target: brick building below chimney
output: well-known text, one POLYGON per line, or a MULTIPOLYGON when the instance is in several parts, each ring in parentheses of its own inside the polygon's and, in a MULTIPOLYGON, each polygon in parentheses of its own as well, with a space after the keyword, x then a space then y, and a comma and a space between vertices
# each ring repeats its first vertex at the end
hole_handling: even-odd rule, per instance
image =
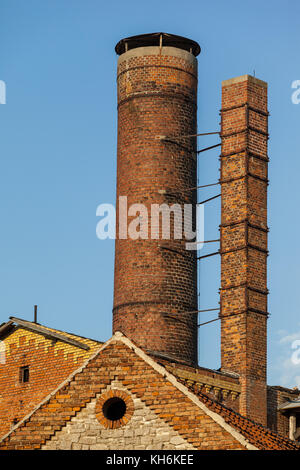
MULTIPOLYGON (((0 450, 40 449, 45 450, 177 449, 182 450, 299 450, 300 408, 299 391, 266 384, 267 299, 267 246, 268 126, 267 83, 246 75, 222 82, 220 178, 221 196, 220 252, 221 260, 220 310, 221 330, 221 366, 218 371, 197 365, 197 252, 185 250, 186 238, 171 237, 162 241, 159 226, 156 238, 149 239, 144 234, 153 228, 153 217, 139 223, 144 230, 136 240, 120 235, 121 219, 117 218, 113 323, 113 337, 104 343, 46 327, 37 323, 12 317, 0 327, 0 450)), ((197 175, 197 56, 200 52, 199 44, 188 39, 163 32, 123 39, 117 45, 118 61, 118 145, 117 210, 125 195, 128 205, 142 204, 150 210, 153 205, 191 204, 195 216, 197 175)), ((132 218, 121 229, 127 231, 132 218)))

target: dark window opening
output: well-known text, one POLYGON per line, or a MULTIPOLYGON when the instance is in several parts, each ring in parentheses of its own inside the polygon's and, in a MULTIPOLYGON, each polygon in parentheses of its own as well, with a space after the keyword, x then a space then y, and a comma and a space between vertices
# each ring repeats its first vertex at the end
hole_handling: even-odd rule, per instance
POLYGON ((18 423, 18 419, 16 418, 14 418, 12 424, 14 426, 18 423))
POLYGON ((25 366, 20 368, 20 382, 23 383, 29 382, 29 366, 25 366))
POLYGON ((126 403, 122 399, 117 397, 113 397, 106 401, 103 406, 103 413, 105 417, 109 420, 114 421, 119 420, 125 415, 126 411, 126 403))

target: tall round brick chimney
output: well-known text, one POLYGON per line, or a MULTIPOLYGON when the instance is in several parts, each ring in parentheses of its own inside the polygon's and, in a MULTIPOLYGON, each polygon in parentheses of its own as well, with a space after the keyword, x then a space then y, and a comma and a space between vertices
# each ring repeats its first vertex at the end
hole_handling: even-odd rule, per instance
POLYGON ((122 39, 116 46, 116 51, 119 56, 117 81, 118 85, 118 151, 117 174, 117 209, 113 322, 113 332, 120 331, 149 353, 191 365, 197 365, 197 270, 196 251, 186 250, 186 238, 174 239, 174 219, 171 215, 170 239, 162 239, 161 226, 158 240, 150 237, 155 223, 150 211, 153 204, 178 205, 183 210, 183 204, 192 204, 195 213, 196 191, 191 190, 197 183, 196 137, 186 137, 197 133, 197 55, 201 52, 198 43, 185 38, 164 33, 154 33, 122 39), (138 215, 144 228, 139 238, 133 239, 125 234, 130 224, 138 215), (148 220, 144 213, 129 210, 132 204, 142 204, 147 208, 148 220), (119 221, 121 205, 123 221, 119 221), (126 222, 126 213, 126 206, 129 213, 126 222), (146 223, 148 234, 144 232, 146 223))

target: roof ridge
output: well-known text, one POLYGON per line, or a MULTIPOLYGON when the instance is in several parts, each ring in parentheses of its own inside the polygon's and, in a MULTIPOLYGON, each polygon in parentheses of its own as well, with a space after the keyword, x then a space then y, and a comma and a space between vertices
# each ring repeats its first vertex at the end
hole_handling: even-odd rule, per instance
POLYGON ((65 342, 71 344, 76 347, 87 350, 91 348, 81 340, 81 342, 71 337, 73 335, 68 335, 68 333, 64 333, 62 334, 48 328, 42 325, 29 322, 25 320, 20 319, 16 317, 10 317, 11 320, 18 325, 35 333, 50 337, 62 342, 65 342))
POLYGON ((104 344, 104 343, 98 340, 80 335, 56 328, 53 328, 46 325, 40 323, 36 323, 28 320, 12 316, 13 317, 9 317, 9 318, 28 323, 34 326, 34 325, 51 330, 52 331, 66 334, 83 339, 95 342, 100 344, 104 344))

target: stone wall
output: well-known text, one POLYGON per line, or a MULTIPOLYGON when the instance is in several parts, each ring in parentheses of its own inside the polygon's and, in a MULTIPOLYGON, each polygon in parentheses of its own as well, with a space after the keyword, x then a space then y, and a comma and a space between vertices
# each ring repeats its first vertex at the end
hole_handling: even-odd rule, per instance
POLYGON ((115 450, 119 449, 128 450, 133 449, 138 450, 157 449, 179 449, 192 450, 195 448, 182 438, 178 433, 162 420, 136 396, 132 394, 118 382, 114 381, 106 390, 122 390, 131 395, 134 405, 134 413, 127 425, 116 429, 108 429, 98 422, 96 417, 96 413, 95 409, 97 401, 101 394, 99 394, 59 432, 55 434, 47 444, 42 447, 42 450, 115 450))

